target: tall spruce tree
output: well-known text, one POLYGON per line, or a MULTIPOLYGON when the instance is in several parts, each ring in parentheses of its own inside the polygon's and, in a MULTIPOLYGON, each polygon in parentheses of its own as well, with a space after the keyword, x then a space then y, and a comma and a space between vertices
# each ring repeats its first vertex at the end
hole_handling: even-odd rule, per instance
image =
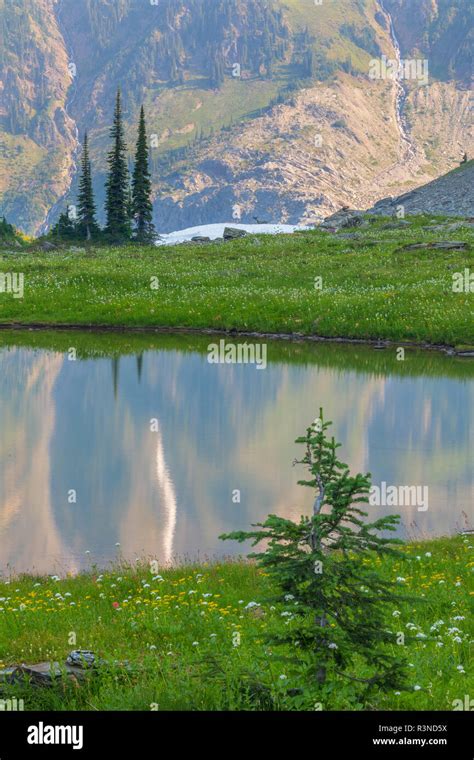
POLYGON ((128 172, 122 115, 121 92, 119 87, 117 92, 113 125, 110 133, 113 143, 112 148, 108 155, 108 164, 109 170, 106 185, 106 231, 114 240, 124 240, 130 238, 130 225, 127 207, 128 185, 128 172))
POLYGON ((78 222, 77 226, 79 234, 85 237, 89 240, 99 230, 96 220, 96 211, 93 193, 91 169, 91 163, 89 157, 88 135, 85 131, 81 167, 81 175, 79 183, 78 200, 78 222))
POLYGON ((144 107, 142 106, 140 116, 136 149, 132 186, 132 212, 135 236, 138 241, 145 242, 152 240, 155 236, 155 229, 153 223, 153 208, 151 200, 151 177, 149 169, 149 155, 147 141, 145 116, 144 107))

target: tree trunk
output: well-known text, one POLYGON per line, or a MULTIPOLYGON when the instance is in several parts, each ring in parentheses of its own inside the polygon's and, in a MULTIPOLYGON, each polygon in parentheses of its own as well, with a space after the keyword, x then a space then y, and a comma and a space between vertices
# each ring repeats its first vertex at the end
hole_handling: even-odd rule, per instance
MULTIPOLYGON (((313 506, 313 514, 315 515, 319 514, 324 501, 325 489, 319 475, 317 478, 318 482, 319 492, 313 506)), ((323 684, 326 679, 326 667, 322 665, 317 668, 316 677, 318 683, 323 684)), ((311 544, 313 551, 321 548, 321 542, 316 536, 313 529, 311 535, 311 544)), ((328 624, 326 616, 324 615, 315 617, 315 624, 319 627, 326 628, 328 624)))

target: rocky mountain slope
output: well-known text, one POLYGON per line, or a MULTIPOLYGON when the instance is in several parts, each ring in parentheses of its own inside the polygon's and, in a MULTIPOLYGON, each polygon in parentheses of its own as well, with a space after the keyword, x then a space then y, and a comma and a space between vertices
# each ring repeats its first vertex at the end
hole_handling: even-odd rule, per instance
POLYGON ((404 58, 420 56, 428 59, 432 76, 443 81, 457 81, 467 87, 472 83, 473 71, 474 22, 474 4, 465 0, 384 0, 385 7, 392 15, 395 30, 404 58))
POLYGON ((0 49, 0 209, 14 223, 29 232, 36 230, 52 205, 68 191, 74 170, 74 154, 77 147, 76 124, 66 110, 66 103, 72 82, 64 39, 59 27, 55 0, 0 0, 1 43, 0 49))
POLYGON ((150 137, 156 223, 159 232, 219 221, 309 222, 318 220, 343 205, 362 208, 433 179, 457 165, 464 151, 473 152, 474 143, 470 125, 470 96, 467 81, 472 41, 469 30, 469 0, 335 0, 318 5, 311 0, 276 0, 263 4, 257 0, 162 0, 158 3, 125 0, 0 0, 0 17, 5 44, 0 61, 0 210, 13 222, 30 233, 45 229, 76 195, 77 134, 89 129, 97 200, 101 206, 114 93, 122 85, 129 149, 133 149, 138 107, 145 102, 150 137), (402 99, 396 81, 369 78, 370 60, 396 56, 400 54, 436 57, 436 73, 426 86, 405 82, 402 99))
POLYGON ((382 215, 393 215, 401 206, 406 214, 417 214, 422 213, 469 217, 474 218, 474 160, 465 163, 458 168, 429 183, 409 192, 393 198, 380 199, 370 211, 382 215))

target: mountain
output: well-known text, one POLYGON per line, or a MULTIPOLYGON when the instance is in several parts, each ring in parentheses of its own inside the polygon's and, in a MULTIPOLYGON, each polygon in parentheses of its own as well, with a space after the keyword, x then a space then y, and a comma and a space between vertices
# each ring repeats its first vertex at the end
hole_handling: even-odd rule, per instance
POLYGON ((77 145, 75 121, 66 112, 66 103, 71 84, 66 47, 58 23, 55 0, 0 0, 1 41, 0 46, 0 208, 10 221, 28 232, 36 231, 52 205, 68 190, 74 170, 74 152, 77 145))
POLYGON ((88 129, 97 197, 101 206, 114 95, 119 84, 122 88, 130 158, 135 144, 138 109, 144 102, 150 139, 156 227, 161 232, 208 223, 233 220, 299 223, 316 220, 344 205, 361 208, 426 182, 454 168, 465 151, 472 153, 469 81, 472 64, 472 8, 469 0, 336 0, 317 5, 311 0, 159 0, 0 0, 0 15, 3 41, 0 63, 0 213, 30 234, 45 230, 70 201, 74 204, 77 187, 78 137, 88 129), (396 81, 369 77, 371 62, 382 57, 426 57, 431 66, 429 84, 404 80, 402 91, 396 81))
POLYGON ((420 56, 428 59, 433 77, 445 81, 459 81, 467 87, 472 81, 473 71, 474 23, 474 4, 465 0, 384 0, 384 5, 392 16, 395 30, 404 58, 420 56))
POLYGON ((418 188, 394 198, 380 199, 370 211, 374 213, 385 215, 393 215, 398 209, 402 205, 406 214, 438 214, 448 216, 455 216, 474 217, 474 159, 463 164, 456 169, 418 188))

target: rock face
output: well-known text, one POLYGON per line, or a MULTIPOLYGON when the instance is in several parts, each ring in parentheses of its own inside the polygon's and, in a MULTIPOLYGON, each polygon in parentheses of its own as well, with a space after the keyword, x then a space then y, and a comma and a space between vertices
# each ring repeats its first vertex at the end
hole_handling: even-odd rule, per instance
POLYGON ((396 34, 401 48, 402 56, 406 59, 418 56, 429 60, 430 73, 434 77, 444 80, 454 77, 469 86, 472 76, 472 35, 473 13, 472 0, 450 0, 446 3, 442 0, 384 0, 384 6, 391 14, 396 34), (457 37, 457 44, 452 44, 453 36, 457 37))
POLYGON ((368 212, 381 215, 394 215, 401 206, 406 214, 440 214, 450 216, 474 217, 474 160, 470 160, 458 168, 439 178, 412 191, 394 198, 388 198, 378 201, 368 212))
POLYGON ((69 189, 71 178, 75 171, 75 155, 77 148, 76 124, 67 111, 68 92, 72 83, 70 61, 56 12, 58 4, 55 0, 25 0, 20 3, 0 3, 0 18, 2 54, 0 58, 0 216, 4 215, 24 231, 36 231, 52 206, 69 189))

